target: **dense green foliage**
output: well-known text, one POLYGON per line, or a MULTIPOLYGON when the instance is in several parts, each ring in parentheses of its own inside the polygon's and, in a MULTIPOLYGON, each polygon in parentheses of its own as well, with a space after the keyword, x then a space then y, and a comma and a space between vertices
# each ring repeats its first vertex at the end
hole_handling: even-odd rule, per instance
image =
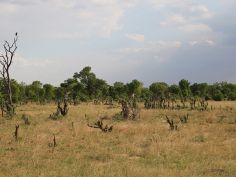
MULTIPOLYGON (((206 100, 214 100, 218 101, 227 100, 236 100, 236 84, 233 84, 225 82, 217 83, 210 85, 206 83, 196 83, 192 84, 187 80, 182 79, 177 85, 169 85, 163 82, 155 82, 151 84, 148 88, 145 88, 141 82, 137 80, 134 80, 129 83, 116 82, 112 85, 110 85, 104 80, 97 78, 95 74, 91 71, 91 67, 84 67, 79 73, 75 73, 73 77, 66 80, 58 87, 48 84, 43 84, 39 81, 35 81, 28 85, 24 83, 19 83, 13 79, 11 82, 14 103, 24 103, 30 101, 34 102, 45 103, 58 100, 62 98, 65 90, 68 93, 70 101, 75 104, 83 101, 98 100, 102 101, 113 100, 118 100, 124 98, 128 98, 134 95, 139 101, 145 100, 151 98, 166 98, 189 99, 193 97, 198 98, 202 98, 206 100)), ((3 91, 2 80, 0 83, 0 99, 2 98, 4 93, 3 91)))

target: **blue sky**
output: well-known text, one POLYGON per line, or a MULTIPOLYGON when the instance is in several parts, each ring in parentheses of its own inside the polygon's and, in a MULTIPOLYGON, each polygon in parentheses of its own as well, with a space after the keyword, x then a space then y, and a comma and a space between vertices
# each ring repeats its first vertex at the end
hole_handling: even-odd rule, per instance
MULTIPOLYGON (((128 82, 134 79, 140 80, 146 85, 156 81, 164 81, 168 83, 177 83, 182 77, 192 82, 209 82, 226 81, 236 83, 236 33, 236 18, 236 1, 230 0, 106 0, 0 0, 0 18, 1 22, 0 35, 1 44, 6 40, 12 40, 14 33, 19 32, 18 48, 11 71, 15 79, 29 83, 36 80, 57 85, 72 76, 74 72, 78 72, 85 66, 90 66, 97 76, 106 80, 111 84, 116 81, 128 82)), ((1 46, 0 51, 4 51, 1 46)))

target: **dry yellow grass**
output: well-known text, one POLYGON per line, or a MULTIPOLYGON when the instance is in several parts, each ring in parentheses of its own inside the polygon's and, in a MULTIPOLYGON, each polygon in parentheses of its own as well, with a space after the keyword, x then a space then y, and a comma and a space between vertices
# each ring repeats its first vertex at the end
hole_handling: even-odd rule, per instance
POLYGON ((71 106, 67 117, 60 120, 54 121, 47 118, 55 109, 56 105, 39 105, 31 104, 18 107, 17 112, 17 116, 12 120, 7 120, 4 118, 0 118, 0 176, 7 177, 11 176, 28 177, 83 177, 151 177, 217 177, 221 176, 228 177, 236 177, 236 102, 211 102, 215 110, 205 112, 182 110, 178 111, 174 110, 149 110, 141 109, 141 115, 139 120, 135 121, 122 121, 106 120, 106 123, 114 125, 113 133, 103 133, 98 129, 94 129, 87 127, 87 122, 93 122, 99 117, 106 115, 111 117, 120 111, 119 107, 111 108, 101 105, 83 104, 75 107, 71 106), (178 120, 178 116, 187 114, 185 113, 190 113, 189 123, 185 124, 179 124, 179 131, 170 131, 168 125, 165 120, 165 114, 178 120), (19 132, 19 140, 16 142, 13 135, 16 123, 20 125, 19 132), (31 125, 25 125, 21 118, 22 114, 26 114, 30 116, 31 125), (53 134, 56 136, 57 146, 55 147, 48 146, 53 142, 53 134), (72 122, 74 122, 74 128, 72 128, 72 122))

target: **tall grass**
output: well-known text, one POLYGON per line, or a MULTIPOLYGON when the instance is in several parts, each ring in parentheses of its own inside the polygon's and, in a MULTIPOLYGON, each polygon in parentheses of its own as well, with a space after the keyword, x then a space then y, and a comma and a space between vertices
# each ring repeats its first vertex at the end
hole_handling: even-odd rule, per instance
POLYGON ((18 107, 17 112, 17 116, 12 120, 8 120, 4 118, 0 118, 0 176, 7 177, 11 176, 30 177, 38 176, 43 177, 91 177, 181 177, 218 177, 222 176, 227 177, 236 177, 236 102, 209 102, 216 109, 202 112, 186 110, 146 110, 142 108, 140 119, 133 121, 113 121, 112 116, 121 111, 120 107, 111 107, 102 105, 84 104, 76 106, 71 106, 67 117, 55 121, 48 118, 51 113, 55 111, 56 105, 43 105, 29 104, 18 107), (112 133, 104 133, 98 129, 88 128, 87 123, 96 120, 105 115, 111 119, 104 121, 110 125, 114 125, 112 133), (166 114, 178 123, 178 131, 170 131, 165 119, 166 114), (188 113, 190 115, 188 124, 183 124, 179 123, 179 117, 188 113), (15 124, 20 124, 18 142, 14 138, 15 124), (29 116, 30 125, 25 125, 21 117, 24 114, 29 116), (53 141, 54 134, 57 142, 56 148, 50 145, 53 141), (72 121, 74 125, 72 128, 72 121))

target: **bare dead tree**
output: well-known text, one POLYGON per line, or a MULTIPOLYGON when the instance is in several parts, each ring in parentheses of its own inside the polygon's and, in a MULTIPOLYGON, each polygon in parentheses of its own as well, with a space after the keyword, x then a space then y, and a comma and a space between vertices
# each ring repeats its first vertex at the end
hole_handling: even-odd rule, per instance
POLYGON ((185 115, 179 117, 181 118, 179 118, 181 123, 188 123, 189 115, 189 114, 185 115))
POLYGON ((91 128, 97 128, 103 130, 101 131, 107 133, 108 132, 112 132, 113 128, 113 126, 111 126, 105 125, 105 127, 102 120, 98 120, 98 121, 93 124, 95 125, 90 125, 88 122, 87 126, 91 128))
POLYGON ((53 147, 56 147, 57 146, 56 139, 55 135, 53 135, 53 147))
POLYGON ((127 101, 123 100, 121 101, 122 109, 122 115, 124 119, 128 119, 130 114, 130 111, 129 106, 127 101))
POLYGON ((21 118, 24 122, 25 125, 30 125, 29 116, 28 116, 25 114, 23 114, 21 118))
POLYGON ((48 143, 48 147, 50 147, 51 149, 51 147, 55 148, 57 145, 56 137, 54 133, 53 136, 53 142, 48 143))
POLYGON ((12 99, 11 81, 10 74, 10 67, 12 64, 13 58, 17 49, 17 46, 18 36, 16 32, 13 42, 11 44, 7 41, 6 40, 3 46, 4 48, 4 54, 0 54, 0 63, 2 67, 2 70, 0 70, 0 73, 2 77, 4 86, 5 97, 3 101, 4 101, 5 108, 4 112, 5 112, 9 115, 13 115, 15 111, 14 112, 14 107, 12 99))
POLYGON ((18 135, 19 125, 17 125, 16 124, 15 129, 14 135, 15 137, 16 142, 18 139, 18 135))
POLYGON ((58 101, 57 109, 60 113, 62 116, 66 116, 68 113, 69 108, 68 107, 68 101, 65 97, 62 102, 58 101), (61 102, 63 105, 64 106, 61 106, 61 102))
POLYGON ((169 125, 171 131, 172 130, 177 130, 177 128, 178 128, 173 119, 171 119, 167 116, 166 115, 166 120, 169 125))
POLYGON ((134 120, 140 116, 140 110, 139 110, 135 99, 130 99, 129 101, 125 100, 122 100, 120 101, 122 109, 121 114, 123 118, 123 119, 128 120, 126 119, 130 119, 134 120))
POLYGON ((66 92, 65 92, 63 97, 62 99, 57 101, 57 108, 56 112, 49 115, 49 118, 55 120, 60 119, 58 118, 64 117, 68 114, 69 108, 69 103, 68 94, 70 93, 66 92))

